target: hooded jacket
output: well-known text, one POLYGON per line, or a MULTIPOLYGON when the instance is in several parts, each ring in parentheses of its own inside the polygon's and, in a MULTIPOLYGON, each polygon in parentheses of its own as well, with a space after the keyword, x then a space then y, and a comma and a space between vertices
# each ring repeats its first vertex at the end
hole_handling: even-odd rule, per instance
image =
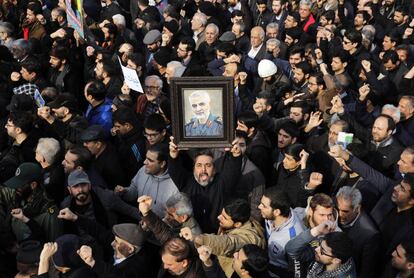
POLYGON ((163 174, 157 176, 145 173, 145 166, 143 166, 138 172, 136 176, 132 180, 130 186, 128 187, 122 192, 121 197, 124 200, 128 202, 135 202, 139 196, 147 195, 153 197, 153 205, 152 209, 155 214, 162 218, 165 214, 165 204, 168 199, 173 195, 179 192, 176 186, 170 177, 167 169, 163 174))

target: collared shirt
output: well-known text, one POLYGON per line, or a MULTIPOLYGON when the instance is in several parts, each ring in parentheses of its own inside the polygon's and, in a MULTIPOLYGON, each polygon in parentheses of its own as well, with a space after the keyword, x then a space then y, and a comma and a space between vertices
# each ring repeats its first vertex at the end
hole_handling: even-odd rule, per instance
POLYGON ((236 10, 241 10, 241 2, 237 3, 234 7, 230 7, 229 6, 228 11, 231 13, 236 10))
POLYGON ((263 44, 264 43, 260 44, 257 48, 251 47, 250 51, 248 52, 248 56, 253 59, 254 59, 260 50, 263 45, 263 44))

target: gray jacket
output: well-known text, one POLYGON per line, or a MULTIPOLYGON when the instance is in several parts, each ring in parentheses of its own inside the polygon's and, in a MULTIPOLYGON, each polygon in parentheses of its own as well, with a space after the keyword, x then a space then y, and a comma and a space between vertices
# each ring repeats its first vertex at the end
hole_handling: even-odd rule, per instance
POLYGON ((155 214, 162 218, 165 216, 165 204, 168 199, 173 195, 179 192, 176 186, 172 180, 167 170, 162 174, 158 176, 153 175, 145 173, 145 166, 143 166, 132 180, 130 186, 125 189, 120 195, 122 199, 128 202, 136 202, 137 198, 141 196, 146 195, 151 196, 153 200, 153 204, 152 209, 155 214))

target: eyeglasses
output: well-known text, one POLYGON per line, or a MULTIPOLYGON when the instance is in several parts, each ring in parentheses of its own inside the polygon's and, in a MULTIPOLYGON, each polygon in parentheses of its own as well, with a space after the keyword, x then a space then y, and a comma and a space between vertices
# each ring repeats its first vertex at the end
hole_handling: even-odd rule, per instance
POLYGON ((148 133, 144 132, 143 135, 147 138, 153 138, 159 135, 160 133, 161 132, 153 133, 148 133))
POLYGON ((146 90, 149 90, 154 91, 159 89, 161 87, 157 86, 144 86, 145 91, 146 90))
POLYGON ((321 254, 322 255, 328 256, 329 257, 334 258, 336 257, 332 255, 327 253, 326 250, 323 249, 322 244, 323 239, 319 239, 319 246, 321 254))

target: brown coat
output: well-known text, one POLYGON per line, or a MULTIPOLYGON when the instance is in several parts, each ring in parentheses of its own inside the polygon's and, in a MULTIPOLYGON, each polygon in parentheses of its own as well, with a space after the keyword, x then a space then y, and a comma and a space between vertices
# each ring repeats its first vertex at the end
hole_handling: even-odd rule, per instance
POLYGON ((206 245, 212 248, 212 254, 217 255, 220 264, 227 277, 231 276, 233 272, 232 264, 233 254, 247 244, 254 244, 264 249, 266 245, 266 242, 264 236, 264 231, 261 225, 255 220, 249 220, 242 225, 241 227, 228 230, 222 232, 217 235, 209 234, 203 234, 198 236, 197 245, 206 245))

